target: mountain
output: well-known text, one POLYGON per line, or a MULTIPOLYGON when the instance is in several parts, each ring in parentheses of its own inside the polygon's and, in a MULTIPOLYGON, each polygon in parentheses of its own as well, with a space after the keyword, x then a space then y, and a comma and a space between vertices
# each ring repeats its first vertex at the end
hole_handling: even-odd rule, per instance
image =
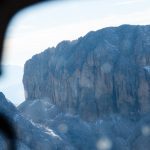
MULTIPOLYGON (((31 120, 27 120, 26 118, 22 116, 15 106, 10 102, 7 100, 3 93, 0 92, 0 113, 6 116, 12 125, 15 130, 16 134, 16 143, 17 149, 22 150, 40 150, 42 149, 47 150, 51 149, 56 150, 74 150, 68 143, 64 141, 52 130, 41 125, 35 125, 31 120)), ((0 141, 1 147, 5 147, 6 146, 4 141, 3 141, 6 137, 4 139, 4 136, 0 135, 0 141)))
POLYGON ((64 41, 60 43, 55 47, 46 49, 43 53, 37 54, 27 61, 24 67, 23 81, 26 100, 21 104, 17 108, 9 102, 1 92, 0 97, 0 110, 4 110, 3 113, 8 114, 16 128, 18 140, 16 145, 22 150, 47 150, 51 149, 72 150, 149 150, 150 144, 150 57, 150 26, 141 26, 123 25, 118 27, 110 27, 95 31, 90 32, 85 36, 73 41, 64 41))
POLYGON ((35 99, 48 98, 52 104, 55 104, 63 112, 69 113, 73 115, 78 115, 83 119, 87 121, 94 121, 106 115, 118 113, 119 114, 135 118, 144 115, 150 111, 150 33, 150 26, 139 26, 124 25, 117 27, 110 27, 95 31, 90 32, 86 35, 74 41, 64 41, 60 43, 54 48, 49 48, 43 52, 34 56, 26 62, 24 69, 24 74, 23 78, 24 88, 26 92, 26 100, 31 101, 35 99))

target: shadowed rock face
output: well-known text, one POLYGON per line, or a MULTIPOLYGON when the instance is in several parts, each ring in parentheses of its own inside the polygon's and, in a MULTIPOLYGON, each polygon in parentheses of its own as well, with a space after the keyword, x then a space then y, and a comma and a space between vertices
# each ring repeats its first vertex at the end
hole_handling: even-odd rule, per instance
MULTIPOLYGON (((78 116, 72 115, 65 113, 60 112, 56 106, 52 104, 46 99, 37 99, 32 101, 26 101, 19 106, 18 108, 22 115, 29 120, 32 120, 36 126, 40 124, 48 128, 52 131, 64 141, 73 147, 74 147, 74 150, 149 150, 150 144, 150 119, 149 114, 145 115, 138 120, 134 121, 128 118, 129 117, 124 117, 118 114, 114 114, 98 119, 94 122, 85 121, 78 116)), ((38 148, 33 146, 33 150, 38 148)), ((37 133, 37 135, 41 133, 37 133)), ((70 150, 72 149, 67 149, 70 150)), ((58 144, 59 147, 59 143, 58 144)))
MULTIPOLYGON (((39 99, 32 101, 26 101, 18 107, 19 111, 15 107, 12 103, 8 101, 2 93, 0 93, 0 112, 5 114, 10 119, 12 123, 15 127, 17 138, 17 150, 53 150, 149 150, 150 144, 150 119, 149 114, 145 115, 138 121, 131 121, 130 119, 123 117, 119 115, 111 115, 100 119, 95 122, 90 123, 83 120, 78 116, 73 116, 69 114, 62 113, 58 111, 57 107, 52 104, 46 99, 39 99), (41 111, 41 113, 38 112, 41 111)), ((6 149, 6 143, 5 138, 0 134, 0 140, 1 148, 6 149)))
MULTIPOLYGON (((47 150, 51 150, 49 149, 58 150, 73 150, 75 149, 66 142, 68 141, 65 141, 59 137, 60 136, 54 133, 56 132, 52 130, 47 127, 47 128, 43 125, 38 125, 34 123, 30 120, 23 117, 14 105, 6 99, 4 95, 0 91, 0 113, 6 116, 9 121, 15 130, 15 133, 17 150, 42 150, 40 149, 47 150)), ((8 139, 4 136, 6 135, 1 134, 3 132, 0 132, 0 140, 1 149, 7 149, 7 141, 8 139)))
POLYGON ((83 120, 92 121, 106 115, 116 113, 131 116, 139 116, 148 113, 150 110, 150 26, 138 26, 122 25, 124 26, 106 28, 94 32, 90 32, 86 35, 74 41, 64 41, 60 43, 54 48, 49 48, 43 52, 34 56, 29 60, 25 64, 23 80, 26 96, 26 100, 33 100, 48 97, 51 103, 56 105, 61 111, 79 115, 83 120))

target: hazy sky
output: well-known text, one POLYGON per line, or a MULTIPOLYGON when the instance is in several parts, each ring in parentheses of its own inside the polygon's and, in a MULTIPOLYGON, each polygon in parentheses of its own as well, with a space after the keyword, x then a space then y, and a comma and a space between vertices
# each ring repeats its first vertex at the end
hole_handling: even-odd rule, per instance
MULTIPOLYGON (((49 47, 56 46, 60 41, 65 40, 72 40, 84 35, 88 32, 92 30, 96 30, 100 29, 104 27, 113 26, 117 26, 123 24, 150 24, 150 0, 65 0, 61 0, 57 2, 44 2, 29 8, 25 9, 16 15, 10 24, 6 37, 5 42, 5 53, 3 61, 3 64, 15 65, 24 67, 23 66, 26 60, 30 58, 35 54, 40 52, 49 47)), ((8 74, 11 74, 11 78, 8 88, 6 87, 5 80, 9 80, 9 76, 1 78, 0 87, 0 91, 3 91, 9 99, 18 104, 24 100, 23 93, 23 89, 21 85, 22 73, 15 72, 10 70, 10 72, 7 70, 8 74), (16 85, 16 89, 10 85, 16 85), (17 92, 12 94, 15 90, 17 92), (14 82, 11 84, 11 80, 14 82)))
POLYGON ((63 1, 61 0, 57 2, 45 2, 42 4, 36 5, 22 11, 17 15, 13 19, 8 30, 6 38, 5 47, 6 50, 4 63, 7 64, 23 65, 25 61, 33 55, 42 51, 48 47, 56 46, 56 44, 63 40, 72 40, 84 35, 88 32, 92 30, 97 30, 103 27, 110 26, 116 26, 122 24, 149 24, 150 20, 150 0, 65 0, 63 1))

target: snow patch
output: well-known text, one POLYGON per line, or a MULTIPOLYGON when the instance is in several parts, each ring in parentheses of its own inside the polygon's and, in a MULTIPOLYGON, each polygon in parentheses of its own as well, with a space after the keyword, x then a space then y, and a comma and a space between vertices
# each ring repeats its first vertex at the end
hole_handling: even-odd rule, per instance
POLYGON ((47 127, 43 127, 45 128, 45 133, 51 136, 61 139, 59 136, 54 133, 54 131, 47 127))
POLYGON ((29 120, 32 125, 42 130, 47 134, 56 138, 60 139, 61 141, 61 138, 56 134, 55 134, 53 130, 41 124, 35 123, 33 122, 35 121, 29 120))

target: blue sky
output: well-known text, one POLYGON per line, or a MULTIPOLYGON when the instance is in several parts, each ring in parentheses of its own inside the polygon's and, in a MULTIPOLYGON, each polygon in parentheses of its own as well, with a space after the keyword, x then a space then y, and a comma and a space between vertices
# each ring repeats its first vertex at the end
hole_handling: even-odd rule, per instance
MULTIPOLYGON (((104 27, 113 26, 117 26, 123 24, 139 24, 144 25, 150 23, 150 10, 149 8, 150 4, 150 0, 60 0, 56 2, 44 2, 29 8, 25 9, 16 15, 12 21, 7 31, 5 42, 5 52, 3 62, 3 64, 20 66, 24 67, 23 66, 26 60, 30 58, 35 54, 40 52, 49 47, 56 46, 60 41, 65 40, 72 40, 76 39, 81 36, 83 36, 88 32, 92 30, 96 30, 100 29, 104 27)), ((5 89, 7 95, 11 100, 10 91, 7 91, 3 84, 0 84, 0 90, 5 89)), ((17 83, 20 84, 22 76, 19 82, 17 79, 17 83)), ((21 101, 25 100, 20 96, 21 101)), ((14 80, 16 79, 14 72, 14 80)), ((1 80, 5 78, 4 75, 1 80)))

